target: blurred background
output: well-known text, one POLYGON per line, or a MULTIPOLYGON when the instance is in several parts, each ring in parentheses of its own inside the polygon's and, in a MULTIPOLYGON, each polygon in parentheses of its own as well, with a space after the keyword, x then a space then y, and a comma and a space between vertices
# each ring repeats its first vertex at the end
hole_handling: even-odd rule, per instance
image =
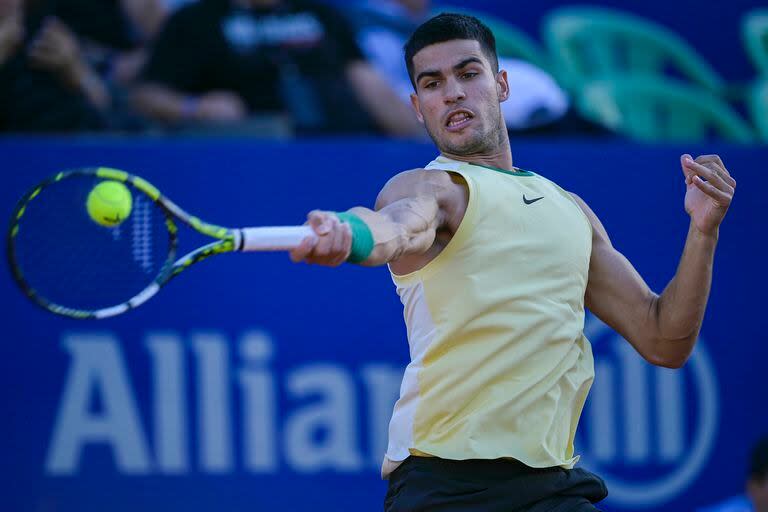
MULTIPOLYGON (((494 30, 502 68, 508 70, 512 97, 502 106, 517 166, 540 173, 582 196, 603 221, 614 243, 659 293, 674 273, 688 228, 679 155, 719 153, 740 186, 721 231, 709 308, 697 350, 683 370, 651 368, 600 320, 588 315, 585 330, 594 347, 597 375, 576 442, 583 465, 606 478, 610 493, 603 510, 713 511, 768 511, 768 454, 759 441, 768 435, 768 341, 762 295, 768 284, 764 270, 768 141, 768 7, 756 1, 597 1, 587 4, 477 0, 471 3, 418 0, 0 0, 0 212, 7 216, 25 190, 54 171, 92 165, 115 167, 143 176, 187 210, 214 223, 233 226, 301 224, 307 210, 371 206, 380 187, 397 172, 427 164, 437 153, 408 106, 411 89, 401 50, 412 29, 434 14, 450 10, 477 15, 494 30)), ((378 479, 389 420, 408 353, 401 307, 386 269, 293 267, 285 254, 216 257, 173 283, 147 305, 122 317, 95 323, 53 317, 25 301, 6 272, 0 278, 6 333, 0 346, 2 499, 0 509, 17 511, 109 511, 381 510, 386 483, 378 479)))

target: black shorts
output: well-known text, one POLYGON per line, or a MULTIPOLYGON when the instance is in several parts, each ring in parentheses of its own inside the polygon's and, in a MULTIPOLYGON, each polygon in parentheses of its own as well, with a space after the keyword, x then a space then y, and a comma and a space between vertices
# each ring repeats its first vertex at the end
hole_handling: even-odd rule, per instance
POLYGON ((558 467, 539 469, 532 468, 512 459, 454 461, 429 457, 418 457, 410 456, 390 476, 384 508, 385 512, 509 512, 513 511, 528 512, 586 512, 599 510, 593 505, 607 496, 607 489, 604 482, 597 476, 583 469, 566 470, 558 467))

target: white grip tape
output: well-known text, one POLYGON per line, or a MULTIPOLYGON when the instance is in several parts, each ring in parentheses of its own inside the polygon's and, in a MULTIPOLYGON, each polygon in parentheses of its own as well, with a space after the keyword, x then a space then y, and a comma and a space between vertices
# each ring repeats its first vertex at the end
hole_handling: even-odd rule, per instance
POLYGON ((289 250, 299 246, 303 239, 307 237, 314 237, 315 234, 312 228, 308 226, 292 226, 288 227, 260 227, 244 228, 241 230, 243 238, 241 251, 274 251, 289 250))

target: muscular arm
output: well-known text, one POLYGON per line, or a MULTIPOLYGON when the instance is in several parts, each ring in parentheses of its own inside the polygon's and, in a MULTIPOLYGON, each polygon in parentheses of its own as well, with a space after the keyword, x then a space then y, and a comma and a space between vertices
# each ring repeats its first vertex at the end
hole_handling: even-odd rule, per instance
MULTIPOLYGON (((365 222, 373 235, 374 247, 370 255, 362 264, 368 266, 376 266, 396 261, 403 257, 427 252, 435 241, 437 230, 453 224, 458 212, 463 216, 463 210, 466 206, 466 197, 463 187, 455 182, 448 173, 440 171, 428 171, 419 169, 399 174, 387 183, 378 196, 375 208, 355 207, 349 210, 365 222)), ((301 246, 291 252, 291 260, 334 266, 342 263, 349 257, 351 236, 349 226, 340 222, 334 213, 315 210, 308 215, 308 222, 318 235, 316 239, 305 239, 301 246)))
POLYGON ((724 217, 733 195, 735 184, 717 155, 702 156, 693 161, 689 155, 684 155, 681 162, 687 185, 685 207, 691 218, 685 246, 675 275, 660 295, 653 292, 627 259, 613 247, 603 226, 592 210, 579 198, 574 196, 592 224, 593 230, 592 254, 585 303, 591 311, 629 341, 646 360, 655 365, 678 368, 683 365, 692 352, 702 324, 710 290, 714 255, 720 224, 724 217))
POLYGON ((675 368, 682 366, 692 351, 702 323, 710 288, 713 260, 716 238, 704 237, 693 229, 689 229, 688 237, 676 274, 660 296, 654 293, 632 265, 612 244, 602 224, 593 212, 580 198, 575 197, 593 225, 592 251, 585 305, 597 316, 632 344, 635 349, 649 362, 656 365, 675 368))

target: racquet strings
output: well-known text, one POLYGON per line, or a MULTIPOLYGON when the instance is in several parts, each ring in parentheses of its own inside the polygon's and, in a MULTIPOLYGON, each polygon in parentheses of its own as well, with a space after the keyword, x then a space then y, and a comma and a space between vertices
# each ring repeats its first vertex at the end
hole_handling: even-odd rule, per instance
POLYGON ((166 269, 174 254, 164 211, 142 192, 125 182, 134 201, 130 215, 120 225, 113 227, 102 226, 93 221, 88 214, 85 204, 89 193, 102 179, 87 175, 73 175, 43 188, 37 196, 28 203, 19 221, 13 248, 16 266, 31 293, 49 302, 73 309, 91 311, 113 306, 129 300, 154 281, 157 276, 166 269))

